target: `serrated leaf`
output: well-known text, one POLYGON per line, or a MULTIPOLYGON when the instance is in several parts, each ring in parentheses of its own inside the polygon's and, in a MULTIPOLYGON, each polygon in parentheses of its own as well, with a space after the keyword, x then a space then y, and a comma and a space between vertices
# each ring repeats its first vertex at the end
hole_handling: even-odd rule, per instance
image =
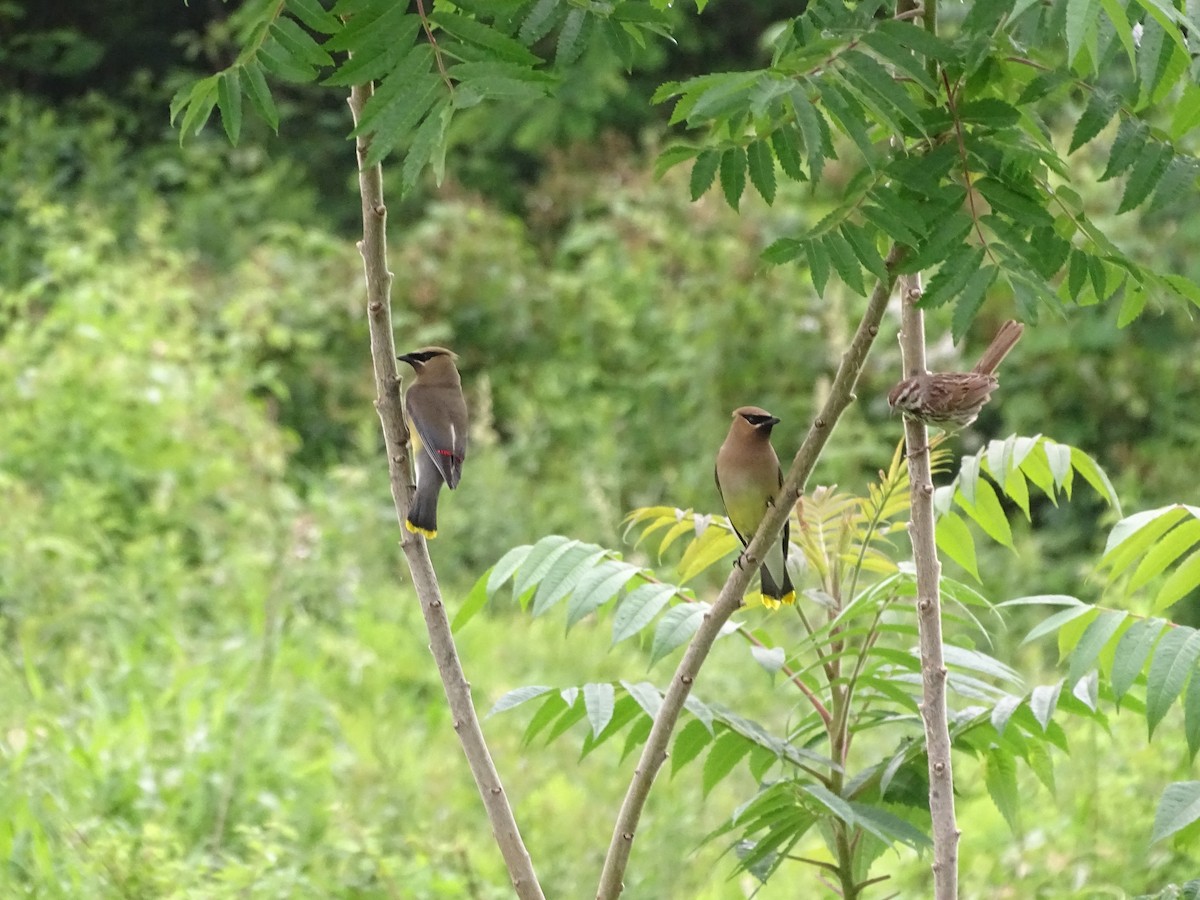
POLYGON ((639 570, 630 564, 615 560, 607 560, 583 576, 575 586, 568 604, 566 627, 569 629, 609 600, 614 598, 629 581, 639 574, 639 570))
POLYGON ((720 180, 725 199, 731 208, 735 210, 739 208, 740 199, 745 188, 746 179, 747 157, 746 151, 739 146, 727 148, 721 155, 719 170, 720 180))
POLYGON ((866 289, 859 263, 849 242, 839 232, 831 231, 823 235, 821 242, 827 257, 843 282, 852 290, 861 296, 866 296, 866 289))
POLYGON ((1077 122, 1070 141, 1068 153, 1072 153, 1084 144, 1095 138, 1115 115, 1119 105, 1119 96, 1102 89, 1094 89, 1084 110, 1077 122))
POLYGON ((1097 25, 1099 9, 1099 0, 1067 0, 1066 9, 1066 34, 1068 49, 1067 64, 1072 65, 1083 48, 1089 35, 1094 35, 1097 25))
POLYGON ((1189 761, 1193 761, 1200 748, 1200 678, 1194 674, 1189 680, 1184 700, 1184 729, 1189 751, 1189 761))
POLYGON ((797 125, 805 147, 810 180, 816 182, 820 180, 825 158, 824 140, 820 112, 810 101, 802 88, 798 87, 789 94, 797 125))
POLYGON ((1165 172, 1173 156, 1173 150, 1168 145, 1156 144, 1145 149, 1137 160, 1129 174, 1117 213, 1120 214, 1134 209, 1147 199, 1165 172))
POLYGON ((553 565, 565 554, 575 547, 579 546, 581 542, 558 535, 551 535, 538 541, 531 549, 515 578, 513 591, 515 596, 522 597, 532 588, 539 585, 553 565))
POLYGON ((690 181, 690 195, 692 200, 696 201, 708 191, 714 180, 721 161, 721 156, 717 151, 710 149, 702 152, 697 156, 693 165, 690 181))
POLYGON ((876 95, 883 106, 907 119, 920 133, 924 133, 924 124, 921 114, 905 89, 892 78, 885 68, 872 58, 858 51, 852 50, 841 54, 839 60, 843 65, 843 73, 847 79, 864 91, 876 95))
POLYGON ((1154 601, 1153 610, 1157 612, 1166 609, 1186 596, 1200 586, 1200 551, 1195 551, 1182 561, 1166 580, 1154 601))
POLYGON ((938 548, 975 578, 977 582, 981 581, 979 574, 974 540, 969 529, 964 521, 954 513, 947 513, 938 518, 936 532, 936 543, 938 548))
POLYGON ((1200 634, 1193 629, 1178 625, 1164 634, 1154 649, 1147 675, 1146 700, 1146 715, 1149 735, 1152 737, 1155 730, 1196 669, 1196 662, 1200 655, 1200 634))
POLYGON ((814 289, 818 296, 823 296, 830 272, 829 258, 824 247, 818 239, 805 242, 805 252, 814 289))
POLYGON ((567 15, 560 30, 555 55, 555 65, 559 67, 569 66, 578 59, 587 45, 586 34, 590 20, 586 11, 581 8, 573 8, 567 15))
POLYGON ((287 0, 286 5, 287 9, 308 27, 323 34, 331 35, 341 30, 342 24, 336 17, 325 10, 317 0, 287 0))
POLYGON ((750 645, 750 651, 752 656, 757 663, 769 673, 774 674, 781 670, 786 660, 786 653, 782 647, 768 647, 756 645, 750 645))
POLYGON ((999 747, 993 747, 988 750, 984 759, 985 767, 985 784, 990 797, 1012 830, 1017 831, 1019 826, 1018 817, 1020 806, 1019 793, 1017 784, 1015 759, 1011 753, 999 747))
POLYGON ((764 140, 757 140, 750 143, 747 149, 747 159, 749 176, 752 184, 769 206, 773 203, 776 191, 775 160, 769 144, 764 140))
POLYGON ((1070 656, 1070 665, 1067 680, 1068 685, 1075 685, 1095 664, 1101 652, 1116 634, 1128 617, 1128 613, 1121 611, 1104 611, 1090 622, 1070 656))
POLYGON ((225 132, 231 144, 237 146, 240 135, 242 120, 242 93, 240 84, 239 67, 233 67, 221 73, 217 91, 218 103, 225 132))
POLYGON ((193 85, 185 102, 175 110, 185 109, 179 129, 181 143, 188 134, 198 134, 206 123, 217 101, 217 91, 220 79, 219 73, 200 80, 193 85))
POLYGON ((530 700, 550 692, 554 689, 548 686, 534 685, 518 688, 510 691, 501 696, 493 705, 485 717, 490 717, 494 715, 516 707, 530 700))
POLYGON ((333 64, 333 59, 312 37, 290 18, 280 17, 271 24, 269 32, 290 57, 299 62, 315 67, 329 66, 333 64))
POLYGON ((593 545, 582 544, 570 548, 552 564, 538 586, 532 604, 532 615, 536 617, 542 615, 564 599, 571 592, 584 574, 592 570, 597 562, 604 557, 606 551, 593 545))
POLYGON ((1156 811, 1150 843, 1156 843, 1185 828, 1200 819, 1200 781, 1175 782, 1167 786, 1163 793, 1156 811))
POLYGON ((886 280, 888 276, 887 267, 876 245, 874 230, 848 221, 842 224, 839 231, 853 249, 855 256, 864 269, 881 280, 886 280))
POLYGON ((749 751, 751 747, 750 743, 734 732, 726 731, 717 738, 704 762, 702 781, 703 792, 706 797, 716 784, 729 775, 733 768, 749 751))
POLYGON ((695 633, 703 622, 705 616, 710 608, 709 604, 701 602, 679 604, 667 612, 657 626, 651 650, 651 665, 676 648, 687 642, 695 633))
POLYGON ((960 507, 973 520, 994 540, 1004 546, 1013 549, 1012 534, 1007 518, 992 485, 984 479, 979 479, 976 488, 975 503, 969 503, 965 497, 958 501, 960 507))
POLYGON ((487 595, 491 596, 510 579, 526 560, 533 549, 533 545, 521 545, 510 550, 493 566, 487 581, 487 595))
MULTIPOLYGON (((987 293, 997 276, 999 268, 989 265, 985 265, 971 273, 961 290, 952 315, 951 326, 952 339, 959 341, 965 336, 976 315, 986 299, 987 293)), ((1028 515, 1027 504, 1023 507, 1028 515)))
POLYGON ((1030 694, 1028 701, 1028 705, 1036 720, 1045 732, 1049 728, 1054 711, 1057 706, 1063 683, 1061 681, 1051 685, 1042 685, 1035 688, 1030 694))
POLYGON ((927 284, 918 304, 923 309, 934 309, 948 302, 960 293, 980 269, 985 252, 982 247, 964 246, 960 251, 945 261, 927 284))
POLYGON ((554 26, 558 10, 561 0, 538 0, 533 5, 523 21, 518 35, 521 42, 526 45, 531 45, 549 33, 554 26))
POLYGON ((649 719, 655 719, 661 707, 662 701, 662 695, 656 687, 648 682, 633 683, 622 681, 622 686, 635 701, 649 719))
POLYGON ((1149 126, 1143 121, 1129 117, 1122 120, 1110 149, 1106 167, 1098 180, 1104 182, 1122 173, 1142 157, 1144 147, 1150 135, 1149 126))
POLYGON ((1144 667, 1150 652, 1166 625, 1162 619, 1146 619, 1134 623, 1120 638, 1114 653, 1110 683, 1118 704, 1133 684, 1144 667))
POLYGON ((647 583, 632 591, 621 601, 613 620, 613 634, 612 643, 615 644, 632 636, 648 625, 669 602, 677 591, 671 584, 647 583))
POLYGON ((489 597, 488 580, 493 569, 489 569, 476 582, 463 601, 452 622, 451 629, 453 633, 457 633, 462 628, 484 608, 489 597))
POLYGON ((673 775, 689 762, 695 759, 714 738, 702 721, 692 720, 680 728, 674 741, 671 754, 671 771, 673 775))
POLYGON ((543 61, 518 41, 489 26, 468 17, 440 9, 429 17, 434 24, 463 41, 492 51, 501 59, 527 66, 537 66, 543 61))
POLYGON ((277 109, 261 68, 257 61, 243 66, 243 85, 247 95, 258 114, 274 132, 278 133, 279 118, 277 109))
POLYGON ((405 195, 414 188, 421 172, 427 165, 432 169, 436 184, 441 185, 444 175, 444 159, 446 148, 446 135, 453 117, 453 105, 447 96, 436 103, 414 134, 402 164, 401 194, 405 195))
POLYGON ((1056 632, 1065 625, 1084 616, 1093 616, 1097 613, 1095 607, 1084 604, 1076 606, 1071 606, 1051 615, 1032 629, 1022 641, 1021 646, 1039 639, 1044 636, 1056 632))
POLYGON ((1071 447, 1070 452, 1072 466, 1092 487, 1120 515, 1121 509, 1118 495, 1107 475, 1095 460, 1087 454, 1077 448, 1071 447))
POLYGON ((585 684, 583 688, 584 707, 594 737, 598 737, 612 720, 615 702, 615 693, 613 685, 607 682, 585 684))
POLYGON ((800 147, 800 141, 795 129, 786 124, 777 128, 771 135, 771 143, 781 168, 788 177, 796 181, 802 181, 805 177, 801 164, 800 147))

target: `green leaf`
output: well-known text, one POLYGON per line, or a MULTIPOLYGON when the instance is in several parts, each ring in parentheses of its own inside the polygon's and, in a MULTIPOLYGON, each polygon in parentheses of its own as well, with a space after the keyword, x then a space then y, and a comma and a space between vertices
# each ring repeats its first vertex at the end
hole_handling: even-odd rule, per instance
POLYGON ((727 148, 721 155, 719 171, 721 184, 725 198, 732 209, 737 210, 739 206, 741 196, 745 188, 746 179, 747 157, 746 151, 739 146, 727 148))
POLYGON ((1049 727, 1054 711, 1057 706, 1063 684, 1062 680, 1052 685, 1042 685, 1035 688, 1030 694, 1028 701, 1028 705, 1036 720, 1045 732, 1049 727))
POLYGON ((690 181, 690 194, 691 198, 694 202, 704 195, 712 184, 721 161, 721 156, 717 151, 710 149, 702 152, 697 156, 693 165, 690 181))
POLYGON ((539 585, 556 562, 565 554, 573 548, 579 546, 581 542, 558 535, 551 535, 540 540, 534 545, 514 581, 514 595, 523 598, 530 589, 539 585))
POLYGON ((891 64, 924 90, 927 95, 934 97, 938 96, 939 88, 930 76, 924 61, 918 59, 905 47, 893 38, 890 32, 880 27, 866 32, 862 37, 862 43, 874 50, 887 62, 891 64))
POLYGON ((1104 182, 1122 173, 1143 156, 1143 150, 1150 135, 1149 126, 1144 122, 1131 117, 1122 119, 1116 136, 1111 146, 1105 170, 1098 180, 1104 182))
POLYGON ((1100 0, 1128 57, 1131 67, 1136 67, 1137 57, 1137 50, 1133 35, 1133 28, 1122 0, 1100 0))
POLYGON ((1160 537, 1190 514, 1193 518, 1200 517, 1200 509, 1182 504, 1174 504, 1133 514, 1118 521, 1109 534, 1099 568, 1111 567, 1113 578, 1131 565, 1135 558, 1139 557, 1160 537))
POLYGON ((1121 611, 1104 611, 1089 623, 1078 643, 1071 653, 1067 684, 1074 685, 1094 666, 1101 652, 1122 626, 1128 617, 1128 613, 1121 611))
POLYGON ((437 184, 441 184, 444 174, 444 158, 446 147, 446 135, 453 116, 453 107, 449 97, 445 97, 434 105, 414 134, 402 166, 402 196, 414 189, 421 172, 428 164, 432 170, 437 184))
POLYGON ((1072 65, 1090 35, 1094 37, 1099 15, 1099 0, 1067 0, 1066 11, 1066 34, 1068 49, 1067 64, 1072 65))
POLYGON ((242 121, 242 95, 239 74, 239 67, 233 67, 221 73, 217 91, 218 103, 225 131, 231 144, 237 146, 239 140, 242 121))
POLYGON ((1178 140, 1200 124, 1200 84, 1190 81, 1185 84, 1181 95, 1174 105, 1169 133, 1171 139, 1178 140))
POLYGON ((537 0, 532 7, 522 22, 518 36, 521 42, 526 45, 531 45, 553 30, 561 0, 537 0))
POLYGON ((859 802, 850 801, 849 805, 853 812, 858 823, 868 831, 878 836, 887 843, 901 842, 919 851, 932 845, 930 838, 908 822, 884 809, 859 802))
POLYGON ((1092 457, 1077 448, 1072 447, 1070 451, 1071 463, 1074 468, 1093 488, 1104 499, 1120 514, 1120 505, 1117 493, 1107 475, 1092 457))
POLYGON ((621 601, 613 620, 613 634, 612 643, 615 644, 632 636, 647 626, 668 603, 677 591, 671 584, 647 583, 633 590, 621 601))
POLYGON ((945 261, 929 281, 924 290, 918 305, 924 309, 934 309, 948 302, 961 292, 981 268, 985 250, 981 247, 963 246, 961 250, 945 261))
POLYGON ((960 506, 992 539, 1006 547, 1013 549, 1011 530, 1006 516, 993 487, 986 480, 980 479, 977 484, 975 503, 969 503, 964 497, 958 501, 960 506))
POLYGON ((1095 616, 1096 608, 1085 603, 1078 606, 1072 606, 1053 614, 1033 628, 1022 641, 1021 646, 1039 639, 1044 636, 1056 632, 1065 625, 1084 616, 1095 616))
MULTIPOLYGON (((488 577, 486 592, 489 597, 494 595, 513 575, 529 556, 533 549, 533 545, 521 545, 510 550, 492 567, 491 573, 488 577)), ((559 538, 564 541, 568 539, 559 538)))
POLYGON ((1200 586, 1200 550, 1189 555, 1168 577, 1154 601, 1153 610, 1157 612, 1164 610, 1180 600, 1200 586))
POLYGON ((290 18, 280 17, 273 22, 269 30, 270 34, 288 54, 296 60, 314 67, 328 66, 333 64, 333 59, 312 37, 290 18))
POLYGON ((1146 553, 1127 586, 1130 593, 1136 591, 1160 574, 1200 540, 1200 519, 1192 518, 1181 522, 1178 526, 1166 533, 1163 538, 1152 545, 1146 553))
POLYGON ((1118 704, 1140 674, 1152 648, 1167 625, 1162 619, 1145 619, 1134 623, 1120 638, 1114 653, 1110 683, 1118 704))
POLYGON ((244 78, 242 83, 246 93, 257 113, 274 132, 278 132, 279 119, 278 112, 260 65, 256 61, 243 65, 242 70, 244 78))
POLYGON ((1185 734, 1188 746, 1189 756, 1189 761, 1193 761, 1200 748, 1200 679, 1194 674, 1189 680, 1184 700, 1185 734))
POLYGON ((862 276, 860 265, 849 242, 836 231, 829 231, 822 237, 821 242, 828 258, 844 283, 852 290, 861 296, 865 296, 867 292, 862 276))
MULTIPOLYGON (((962 288, 955 306, 951 322, 951 333, 954 340, 961 340, 966 334, 970 325, 986 299, 987 292, 995 280, 999 271, 996 266, 986 265, 971 273, 966 283, 962 288)), ((1027 503, 1024 508, 1028 516, 1027 503)))
POLYGON ((706 746, 713 740, 713 736, 703 722, 694 719, 680 728, 674 741, 671 754, 671 771, 673 775, 689 762, 697 758, 706 746))
POLYGON ((1200 819, 1200 781, 1170 783, 1164 791, 1157 808, 1150 843, 1156 843, 1172 835, 1200 819))
POLYGON ((823 123, 820 111, 811 103, 803 89, 798 87, 789 94, 791 100, 796 122, 801 134, 807 154, 809 177, 814 183, 820 180, 826 155, 823 123))
POLYGON ((825 248, 819 240, 805 241, 805 250, 814 289, 818 296, 823 296, 830 272, 830 260, 825 248))
POLYGON ((517 688, 506 693, 497 700, 485 717, 489 717, 516 707, 530 700, 551 692, 554 689, 548 686, 535 685, 517 688))
POLYGON ((710 608, 709 604, 701 602, 679 604, 668 611, 657 626, 651 650, 651 665, 670 652, 688 641, 701 625, 710 608))
POLYGON ((748 169, 751 182, 768 205, 773 203, 776 191, 775 160, 769 144, 764 140, 754 140, 747 148, 748 169))
POLYGON ((1146 148, 1139 157, 1130 172, 1120 204, 1117 210, 1118 214, 1130 211, 1144 202, 1156 186, 1166 170, 1174 155, 1172 150, 1168 145, 1155 144, 1146 148))
POLYGON ((200 80, 193 85, 186 100, 180 105, 172 104, 177 115, 180 109, 186 108, 180 127, 180 143, 188 134, 198 134, 206 123, 217 101, 217 94, 220 78, 219 73, 200 80))
POLYGON ((331 35, 339 31, 343 25, 338 18, 326 11, 317 0, 287 0, 286 5, 288 10, 307 26, 313 30, 327 35, 331 35))
POLYGON ((997 746, 988 749, 984 758, 985 774, 985 784, 990 797, 1011 828, 1016 832, 1019 826, 1018 817, 1020 806, 1020 797, 1017 784, 1015 759, 1009 751, 997 746))
POLYGON ((580 544, 569 547, 547 570, 536 590, 532 606, 532 615, 536 617, 542 615, 564 599, 574 588, 584 574, 592 570, 597 562, 604 557, 606 551, 592 545, 580 544))
MULTIPOLYGON (((851 92, 833 79, 819 81, 817 87, 821 101, 831 116, 856 145, 869 168, 875 168, 877 153, 869 133, 866 113, 862 106, 851 92)), ((833 156, 831 147, 827 154, 833 156)))
POLYGON ((995 210, 1003 213, 1025 228, 1042 225, 1051 227, 1055 224, 1040 196, 1027 194, 1022 186, 1010 181, 1004 181, 990 176, 977 180, 973 185, 995 210))
POLYGON ((587 46, 586 36, 590 30, 589 26, 592 20, 583 8, 573 8, 567 15, 560 30, 555 55, 555 65, 560 68, 568 66, 577 61, 587 46))
POLYGON ((791 180, 800 181, 805 179, 800 157, 801 142, 796 130, 788 125, 781 125, 771 135, 771 143, 782 170, 791 180))
POLYGON ((587 717, 592 729, 592 735, 598 737, 604 730, 612 719, 615 701, 615 693, 613 685, 607 682, 584 684, 583 689, 584 705, 587 717))
POLYGON ((535 66, 542 63, 542 59, 532 53, 518 41, 489 26, 467 17, 440 9, 430 16, 430 20, 445 31, 465 42, 490 50, 501 59, 527 66, 535 66))
POLYGON ((717 738, 705 760, 702 780, 703 792, 706 797, 715 785, 725 778, 733 768, 750 750, 751 744, 739 735, 731 731, 726 731, 717 738))
POLYGON ((1183 625, 1168 630, 1155 647, 1147 676, 1146 701, 1146 713, 1149 735, 1153 736, 1154 731, 1173 703, 1196 668, 1196 662, 1200 655, 1200 633, 1183 625))
POLYGON ((979 574, 974 540, 968 527, 961 517, 948 511, 937 520, 936 544, 946 555, 975 578, 976 582, 981 582, 979 574))
POLYGON ((585 574, 575 586, 568 604, 566 627, 569 629, 615 596, 632 579, 639 574, 639 570, 630 564, 615 560, 607 560, 585 574))
POLYGON ((892 78, 885 68, 872 58, 858 51, 853 50, 840 54, 839 60, 843 65, 843 75, 863 91, 875 94, 884 106, 907 119, 919 133, 924 133, 924 125, 920 112, 906 90, 892 78))
POLYGON ((477 580, 472 588, 465 598, 454 618, 451 626, 452 632, 457 633, 462 628, 484 608, 489 597, 488 579, 494 567, 477 580))
POLYGON ((1112 118, 1119 106, 1119 97, 1113 93, 1095 88, 1072 134, 1069 146, 1068 153, 1072 153, 1084 144, 1096 137, 1112 118))
POLYGON ((839 230, 853 250, 855 256, 863 268, 880 280, 886 280, 888 276, 886 265, 876 245, 875 230, 848 221, 843 222, 839 230))

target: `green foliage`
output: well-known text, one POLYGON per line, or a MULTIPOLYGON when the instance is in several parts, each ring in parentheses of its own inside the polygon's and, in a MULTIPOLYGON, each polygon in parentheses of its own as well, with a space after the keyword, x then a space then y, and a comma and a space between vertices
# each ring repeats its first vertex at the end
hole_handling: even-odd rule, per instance
MULTIPOLYGON (((801 634, 785 638, 787 622, 760 618, 752 604, 745 617, 728 621, 721 634, 741 636, 750 651, 744 659, 782 677, 800 693, 782 728, 761 723, 691 693, 686 708, 692 720, 674 735, 672 772, 702 758, 701 787, 706 794, 743 764, 761 788, 710 837, 736 835, 737 867, 765 882, 814 828, 832 842, 843 834, 864 873, 882 850, 892 845, 927 846, 928 814, 919 711, 921 675, 915 605, 901 602, 916 595, 910 565, 896 562, 892 539, 908 514, 907 465, 899 447, 888 469, 863 497, 820 488, 798 501, 791 531, 811 584, 795 611, 801 634)), ((1069 749, 1056 713, 1107 721, 1099 709, 1095 674, 1026 689, 1018 673, 982 649, 1002 608, 1047 600, 1039 597, 997 605, 964 584, 943 577, 944 617, 959 639, 945 648, 949 690, 961 705, 952 722, 952 746, 984 761, 988 793, 1015 832, 1022 808, 1016 765, 1022 760, 1048 789, 1055 789, 1051 748, 1069 749)), ((661 582, 646 569, 624 562, 614 553, 557 535, 511 551, 479 580, 455 626, 461 627, 511 580, 514 597, 536 617, 565 601, 568 629, 586 616, 612 613, 614 643, 653 629, 648 648, 651 665, 685 642, 709 607, 687 589, 661 582)), ((957 542, 968 529, 948 509, 951 501, 1000 543, 1012 544, 992 483, 1028 508, 1030 483, 1054 499, 1060 490, 1070 496, 1072 472, 1079 472, 1104 498, 1116 503, 1109 480, 1087 455, 1044 438, 1013 437, 965 460, 951 484, 941 489, 942 524, 957 542)), ((584 721, 583 754, 624 733, 623 757, 643 743, 663 697, 654 685, 621 680, 553 689, 544 685, 516 688, 496 702, 493 713, 539 700, 525 732, 525 741, 561 736, 584 721)), ((740 549, 724 518, 659 506, 635 511, 627 522, 660 557, 688 537, 674 574, 687 581, 740 549)), ((1171 673, 1148 680, 1146 710, 1152 729, 1178 695, 1195 659, 1163 654, 1171 673)), ((1092 662, 1122 622, 1123 616, 1081 643, 1092 662)), ((1068 610, 1096 611, 1073 598, 1061 598, 1068 610)), ((1043 634, 1070 621, 1066 616, 1046 625, 1043 634)))

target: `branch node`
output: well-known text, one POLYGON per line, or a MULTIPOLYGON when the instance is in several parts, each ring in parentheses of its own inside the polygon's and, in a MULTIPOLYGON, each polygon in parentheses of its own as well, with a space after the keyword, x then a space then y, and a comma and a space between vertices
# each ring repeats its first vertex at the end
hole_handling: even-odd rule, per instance
POLYGON ((823 430, 827 428, 827 423, 824 417, 819 416, 814 419, 813 425, 814 429, 823 430))
POLYGON ((921 489, 923 493, 927 495, 932 495, 934 492, 934 488, 931 482, 926 482, 921 485, 921 489))
POLYGON ((694 682, 693 676, 685 675, 681 677, 682 684, 691 686, 694 682))

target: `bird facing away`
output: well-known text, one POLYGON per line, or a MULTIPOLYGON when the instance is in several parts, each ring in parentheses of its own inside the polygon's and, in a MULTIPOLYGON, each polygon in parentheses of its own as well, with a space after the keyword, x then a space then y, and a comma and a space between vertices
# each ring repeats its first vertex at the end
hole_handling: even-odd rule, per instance
MULTIPOLYGON (((717 455, 715 470, 717 488, 730 523, 744 546, 748 545, 782 485, 782 472, 770 439, 772 429, 780 420, 759 407, 748 406, 735 409, 729 432, 717 455)), ((761 589, 764 605, 772 608, 795 602, 795 592, 786 565, 789 543, 789 523, 785 521, 780 542, 769 550, 761 566, 761 589)))
POLYGON ((416 378, 405 394, 405 408, 415 460, 416 486, 405 525, 409 531, 433 538, 437 536, 437 504, 443 483, 453 490, 459 483, 467 449, 468 425, 467 410, 453 351, 438 347, 426 347, 396 357, 412 366, 416 378))
POLYGON ((888 402, 891 409, 901 411, 905 417, 949 429, 963 428, 974 422, 982 407, 999 384, 994 372, 1022 335, 1023 325, 1011 319, 1003 325, 972 371, 968 372, 934 373, 918 374, 905 379, 894 386, 889 393, 888 402))

